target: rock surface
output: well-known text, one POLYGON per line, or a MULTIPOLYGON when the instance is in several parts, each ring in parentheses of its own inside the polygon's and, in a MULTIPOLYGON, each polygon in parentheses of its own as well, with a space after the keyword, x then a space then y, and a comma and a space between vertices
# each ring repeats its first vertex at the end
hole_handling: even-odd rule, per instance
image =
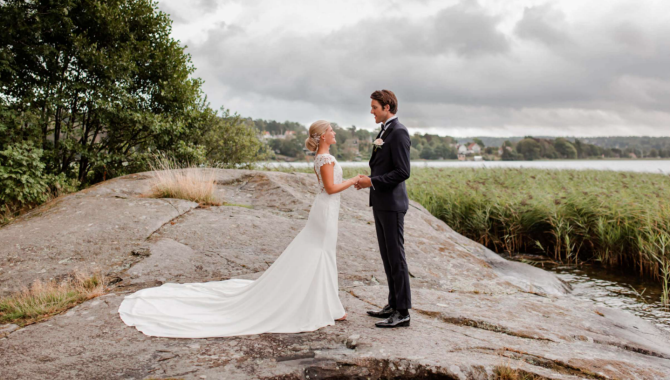
POLYGON ((56 201, 0 230, 0 294, 7 295, 37 279, 59 278, 74 270, 100 270, 118 280, 107 295, 93 299, 48 320, 19 329, 7 328, 0 335, 0 364, 3 379, 154 379, 163 378, 206 379, 424 378, 469 379, 493 379, 496 366, 509 366, 544 379, 670 379, 670 334, 626 312, 596 306, 569 296, 569 289, 551 273, 524 264, 508 261, 458 234, 413 201, 405 220, 405 243, 413 293, 412 327, 400 329, 377 329, 364 311, 383 306, 386 295, 385 276, 376 244, 374 225, 366 191, 346 190, 342 195, 338 241, 339 295, 349 315, 347 320, 314 332, 295 334, 267 334, 227 338, 181 339, 148 337, 121 322, 116 310, 125 294, 166 282, 198 282, 237 278, 257 278, 280 254, 305 223, 317 186, 313 175, 235 170, 218 170, 216 193, 230 205, 202 208, 190 201, 143 198, 150 187, 150 174, 142 173, 114 179, 56 201))

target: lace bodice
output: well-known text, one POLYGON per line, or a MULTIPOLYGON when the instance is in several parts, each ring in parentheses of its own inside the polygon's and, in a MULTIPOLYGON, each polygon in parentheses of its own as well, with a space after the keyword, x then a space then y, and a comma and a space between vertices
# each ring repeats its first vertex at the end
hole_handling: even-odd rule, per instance
POLYGON ((342 177, 343 175, 342 169, 335 158, 335 157, 329 154, 316 154, 314 161, 314 168, 319 180, 319 184, 321 192, 325 191, 323 184, 323 180, 320 169, 322 165, 334 163, 333 177, 333 183, 338 184, 342 183, 343 179, 342 177))

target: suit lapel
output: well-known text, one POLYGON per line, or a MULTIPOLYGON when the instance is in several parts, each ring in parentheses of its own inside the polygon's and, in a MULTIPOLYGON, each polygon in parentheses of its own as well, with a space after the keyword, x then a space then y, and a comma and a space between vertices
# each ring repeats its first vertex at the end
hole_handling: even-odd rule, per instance
MULTIPOLYGON (((397 118, 392 120, 391 121, 388 125, 385 132, 384 133, 384 139, 388 138, 388 137, 392 131, 398 119, 397 118)), ((378 149, 374 149, 374 143, 373 145, 373 152, 369 161, 369 163, 371 163, 378 149)), ((375 139, 381 138, 380 137, 383 131, 380 131, 375 139)))

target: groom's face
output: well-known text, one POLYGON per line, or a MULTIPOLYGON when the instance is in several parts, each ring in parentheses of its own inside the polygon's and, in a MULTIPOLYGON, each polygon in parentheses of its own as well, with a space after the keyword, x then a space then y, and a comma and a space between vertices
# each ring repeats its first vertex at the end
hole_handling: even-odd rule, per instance
POLYGON ((372 99, 371 102, 371 112, 374 116, 376 123, 381 123, 386 121, 389 117, 390 112, 389 111, 390 107, 391 106, 387 105, 383 108, 380 103, 376 100, 372 99))

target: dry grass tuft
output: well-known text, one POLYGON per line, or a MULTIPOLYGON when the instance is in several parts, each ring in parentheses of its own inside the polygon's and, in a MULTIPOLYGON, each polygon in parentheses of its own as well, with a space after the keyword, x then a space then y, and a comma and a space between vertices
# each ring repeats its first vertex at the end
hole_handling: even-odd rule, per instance
POLYGON ((52 281, 44 283, 38 280, 33 283, 30 288, 25 288, 20 292, 14 295, 0 299, 0 323, 13 323, 23 326, 38 322, 60 313, 85 301, 104 294, 107 285, 104 276, 97 272, 92 275, 77 273, 60 282, 52 281))
POLYGON ((152 188, 150 197, 159 198, 175 198, 189 200, 204 205, 211 205, 218 206, 222 204, 214 195, 215 181, 215 170, 210 168, 180 167, 175 161, 164 158, 157 160, 156 165, 152 165, 152 169, 154 177, 152 181, 152 188))
POLYGON ((499 365, 494 368, 494 380, 539 380, 544 378, 535 375, 519 369, 515 369, 511 367, 508 364, 499 365))

